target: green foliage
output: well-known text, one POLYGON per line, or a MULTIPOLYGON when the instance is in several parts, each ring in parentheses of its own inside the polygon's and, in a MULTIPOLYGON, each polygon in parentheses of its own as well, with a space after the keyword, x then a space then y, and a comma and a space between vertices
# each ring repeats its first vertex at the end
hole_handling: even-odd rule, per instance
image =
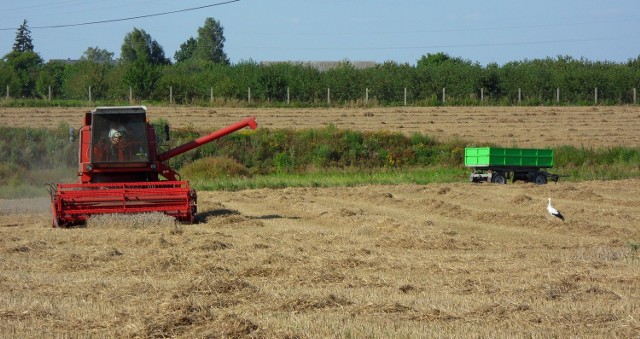
POLYGON ((162 75, 161 66, 151 63, 144 59, 138 59, 128 64, 123 75, 123 80, 126 85, 130 86, 136 95, 140 100, 143 98, 152 98, 152 94, 156 88, 159 81, 162 75))
MULTIPOLYGON (((54 90, 60 89, 64 96, 72 99, 81 100, 88 100, 89 96, 89 87, 91 87, 91 92, 92 100, 109 98, 108 94, 110 86, 108 79, 109 74, 114 66, 108 63, 99 63, 88 61, 82 61, 71 65, 63 66, 62 76, 68 80, 59 84, 53 80, 54 90)), ((49 62, 48 66, 53 64, 49 62)))
MULTIPOLYGON (((348 168, 374 169, 379 168, 403 168, 409 166, 428 166, 436 164, 443 164, 454 167, 461 167, 463 162, 463 143, 439 144, 429 137, 416 133, 410 138, 401 134, 383 131, 375 132, 363 132, 347 130, 338 130, 332 125, 325 128, 295 131, 288 129, 273 130, 267 129, 246 132, 242 131, 224 137, 204 146, 179 156, 171 160, 172 166, 179 167, 203 157, 226 155, 243 164, 254 174, 283 173, 296 173, 329 168, 343 169, 348 168)), ((199 137, 192 131, 173 132, 172 142, 174 147, 199 137)))
POLYGON ((165 57, 164 51, 157 41, 153 39, 148 33, 141 29, 134 28, 134 30, 126 35, 123 43, 121 47, 121 60, 126 63, 139 61, 143 61, 152 65, 162 65, 169 64, 170 60, 165 57))
POLYGON ((325 88, 329 88, 331 93, 331 102, 336 103, 343 104, 350 101, 354 101, 362 98, 365 92, 364 78, 359 76, 360 71, 355 68, 351 62, 345 60, 337 67, 333 69, 327 70, 323 76, 325 78, 324 85, 325 88))
POLYGON ((15 41, 12 50, 16 52, 33 52, 34 47, 33 42, 31 37, 31 33, 28 26, 26 18, 17 30, 15 41))
POLYGON ((36 53, 32 51, 12 51, 4 57, 6 67, 8 68, 6 75, 7 80, 9 85, 14 85, 11 91, 13 97, 33 97, 35 94, 35 86, 42 63, 41 57, 36 53))
POLYGON ((85 61, 89 61, 99 63, 111 63, 115 54, 105 49, 102 49, 96 46, 97 47, 89 47, 83 54, 79 60, 85 61))
POLYGON ((250 173, 247 168, 235 160, 228 157, 223 156, 221 157, 208 157, 199 159, 185 166, 181 170, 181 174, 190 180, 202 181, 205 180, 212 180, 227 177, 249 177, 250 173))
POLYGON ((224 30, 220 22, 210 17, 206 18, 203 26, 198 29, 197 48, 193 56, 195 59, 206 61, 210 61, 215 63, 227 65, 229 64, 229 60, 224 50, 225 37, 224 36, 224 30))
MULTIPOLYGON (((363 132, 336 129, 332 124, 324 128, 299 130, 277 129, 241 130, 171 159, 169 165, 181 172, 186 179, 195 180, 200 187, 233 189, 255 187, 284 187, 290 185, 345 185, 376 183, 389 184, 403 182, 420 183, 465 180, 467 170, 463 165, 464 147, 468 143, 460 139, 441 144, 425 134, 415 133, 410 136, 385 131, 363 132)), ((62 124, 55 130, 0 127, 0 185, 10 189, 0 189, 0 197, 15 194, 30 194, 35 191, 26 186, 41 186, 47 183, 73 180, 77 159, 77 142, 69 142, 69 126, 62 124)), ((627 147, 591 148, 564 146, 555 149, 555 165, 554 172, 569 176, 562 180, 595 180, 640 177, 640 149, 627 147)), ((202 135, 193 129, 172 130, 168 146, 161 146, 160 152, 190 142, 202 135)), ((153 123, 158 136, 162 136, 167 122, 161 119, 153 123)), ((161 145, 167 145, 166 140, 159 140, 161 145)))
POLYGON ((36 82, 36 91, 39 97, 47 99, 50 93, 52 97, 59 97, 62 93, 62 88, 64 81, 64 75, 65 69, 64 64, 57 62, 53 62, 45 64, 36 82))
POLYGON ((597 149, 591 148, 567 146, 556 148, 555 155, 555 165, 566 168, 587 167, 593 167, 606 165, 625 164, 640 164, 640 148, 630 148, 617 146, 597 149))
POLYGON ((178 63, 186 61, 192 58, 198 47, 197 39, 190 37, 187 41, 181 44, 179 50, 175 52, 174 57, 175 61, 178 63))
MULTIPOLYGON (((0 63, 0 89, 4 92, 9 85, 10 96, 16 98, 46 97, 50 85, 54 99, 88 100, 88 86, 92 86, 92 100, 128 101, 130 87, 137 101, 150 100, 168 102, 170 90, 172 103, 193 105, 308 106, 328 106, 326 91, 330 91, 330 106, 350 106, 363 107, 365 94, 368 89, 368 105, 404 105, 406 91, 407 104, 419 106, 465 105, 595 105, 595 88, 599 90, 597 104, 606 105, 630 104, 634 101, 633 89, 640 86, 640 60, 630 60, 626 63, 599 62, 563 57, 516 61, 501 66, 490 64, 484 67, 472 62, 441 53, 424 55, 415 66, 388 62, 369 68, 360 69, 346 59, 335 68, 320 70, 307 63, 260 63, 247 59, 231 66, 222 55, 219 59, 197 56, 204 52, 215 53, 201 46, 196 38, 190 38, 176 55, 177 64, 169 64, 158 44, 142 30, 134 30, 125 40, 122 62, 116 64, 107 62, 68 62, 53 61, 42 67, 42 60, 34 52, 10 52, 0 63), (442 101, 442 88, 446 89, 446 102, 442 101)), ((98 47, 89 49, 96 54, 102 54, 98 47)))

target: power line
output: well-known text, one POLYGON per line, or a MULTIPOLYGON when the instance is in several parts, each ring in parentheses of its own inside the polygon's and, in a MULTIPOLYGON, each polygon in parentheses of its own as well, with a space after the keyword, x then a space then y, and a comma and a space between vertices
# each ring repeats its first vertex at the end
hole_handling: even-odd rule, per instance
MULTIPOLYGON (((220 2, 202 6, 170 11, 152 14, 143 15, 131 17, 114 19, 103 20, 86 22, 82 23, 68 24, 54 25, 40 26, 28 27, 31 29, 52 29, 61 28, 82 26, 98 24, 117 22, 134 20, 144 18, 154 17, 161 16, 178 13, 191 11, 218 6, 230 4, 235 2, 239 2, 241 0, 230 0, 228 1, 220 2)), ((0 31, 15 30, 19 28, 0 28, 0 31)))

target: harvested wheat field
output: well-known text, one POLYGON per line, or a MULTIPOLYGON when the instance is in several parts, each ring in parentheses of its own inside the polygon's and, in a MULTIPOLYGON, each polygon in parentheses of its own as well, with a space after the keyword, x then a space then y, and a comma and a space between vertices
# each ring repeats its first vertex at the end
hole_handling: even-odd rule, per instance
POLYGON ((0 200, 0 337, 275 337, 288 338, 357 337, 609 337, 628 338, 640 336, 640 179, 577 183, 496 185, 467 183, 335 188, 312 188, 264 189, 233 192, 199 192, 200 224, 178 226, 162 215, 129 217, 95 218, 85 228, 51 229, 47 199, 0 200), (567 217, 564 222, 546 213, 547 197, 567 217))
MULTIPOLYGON (((0 337, 182 337, 347 338, 438 337, 640 337, 640 179, 616 181, 562 182, 539 186, 521 183, 504 185, 466 183, 328 188, 294 188, 199 193, 199 224, 179 226, 163 215, 109 216, 92 219, 85 228, 51 229, 48 199, 0 200, 0 337), (564 222, 546 213, 547 198, 567 217, 564 222)), ((640 107, 473 107, 333 109, 263 109, 150 107, 152 117, 167 119, 174 127, 207 130, 225 126, 249 115, 256 115, 260 128, 311 128, 328 126, 365 131, 422 132, 443 141, 461 139, 480 144, 490 142, 504 146, 539 147, 566 145, 597 147, 640 145, 640 107)), ((0 109, 0 123, 6 126, 56 128, 62 121, 78 127, 84 113, 92 108, 0 109)))
MULTIPOLYGON (((227 126, 247 116, 255 115, 260 128, 315 128, 333 125, 337 128, 365 131, 382 131, 401 132, 408 135, 417 132, 431 136, 441 141, 458 139, 479 144, 490 142, 506 147, 543 147, 567 145, 591 147, 627 146, 640 146, 640 106, 547 107, 431 107, 292 109, 172 107, 157 107, 149 106, 151 120, 164 118, 174 127, 182 128, 189 127, 204 131, 227 126)), ((60 122, 66 122, 72 127, 80 127, 84 113, 93 108, 0 108, 0 124, 7 126, 56 128, 60 122)))

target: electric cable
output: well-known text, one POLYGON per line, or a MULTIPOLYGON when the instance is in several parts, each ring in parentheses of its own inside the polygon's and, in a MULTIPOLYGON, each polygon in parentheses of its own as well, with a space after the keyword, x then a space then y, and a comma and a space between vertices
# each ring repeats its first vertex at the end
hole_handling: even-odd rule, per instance
MULTIPOLYGON (((82 26, 98 24, 117 22, 127 21, 145 18, 161 16, 178 13, 191 11, 218 6, 230 4, 235 2, 239 2, 241 0, 230 0, 201 6, 177 10, 158 13, 123 18, 102 20, 71 24, 50 25, 42 26, 33 26, 28 29, 52 29, 61 28, 82 26)), ((0 28, 0 31, 12 30, 16 30, 19 28, 0 28)))

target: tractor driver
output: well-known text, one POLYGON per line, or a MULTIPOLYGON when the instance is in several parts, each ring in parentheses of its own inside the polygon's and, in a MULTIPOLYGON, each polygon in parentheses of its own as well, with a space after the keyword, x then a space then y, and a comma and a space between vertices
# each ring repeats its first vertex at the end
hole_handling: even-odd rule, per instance
POLYGON ((126 136, 127 130, 123 127, 109 129, 108 138, 108 142, 100 142, 94 146, 94 156, 96 161, 106 161, 113 162, 130 160, 130 148, 126 140, 126 136))

